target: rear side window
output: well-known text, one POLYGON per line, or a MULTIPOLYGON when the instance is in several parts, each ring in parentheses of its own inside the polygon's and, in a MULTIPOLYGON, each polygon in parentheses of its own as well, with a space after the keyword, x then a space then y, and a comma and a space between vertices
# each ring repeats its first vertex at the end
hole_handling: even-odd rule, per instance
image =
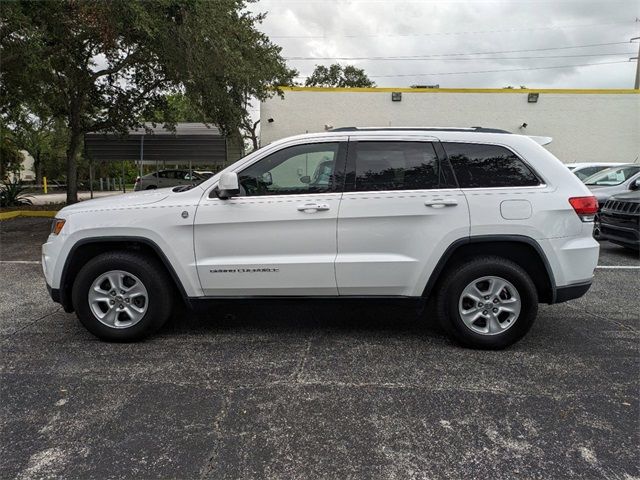
POLYGON ((437 155, 432 144, 428 142, 417 142, 362 141, 351 143, 349 147, 350 164, 349 169, 348 181, 352 186, 353 191, 414 190, 444 188, 453 182, 450 171, 441 171, 437 155))
POLYGON ((461 188, 486 188, 536 186, 541 183, 536 175, 516 154, 501 146, 492 145, 457 143, 442 143, 461 188))

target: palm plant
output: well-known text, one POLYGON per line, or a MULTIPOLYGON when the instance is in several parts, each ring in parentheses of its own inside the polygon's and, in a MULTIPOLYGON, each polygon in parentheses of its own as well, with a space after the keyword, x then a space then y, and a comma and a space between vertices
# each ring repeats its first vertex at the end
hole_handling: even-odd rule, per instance
POLYGON ((33 205, 29 195, 24 193, 28 188, 18 179, 11 181, 3 181, 3 185, 0 189, 0 207, 11 207, 27 205, 33 205))

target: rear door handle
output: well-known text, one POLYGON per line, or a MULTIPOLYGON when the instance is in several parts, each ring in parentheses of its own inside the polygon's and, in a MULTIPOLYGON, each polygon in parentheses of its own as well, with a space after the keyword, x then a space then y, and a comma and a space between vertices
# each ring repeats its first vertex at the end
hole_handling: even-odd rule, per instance
POLYGON ((319 211, 326 211, 330 209, 330 207, 328 204, 320 203, 310 203, 306 204, 298 205, 297 210, 303 212, 313 213, 319 211))
POLYGON ((457 206, 459 202, 455 199, 434 199, 432 200, 428 200, 424 202, 425 206, 428 206, 434 208, 442 208, 450 206, 457 206))

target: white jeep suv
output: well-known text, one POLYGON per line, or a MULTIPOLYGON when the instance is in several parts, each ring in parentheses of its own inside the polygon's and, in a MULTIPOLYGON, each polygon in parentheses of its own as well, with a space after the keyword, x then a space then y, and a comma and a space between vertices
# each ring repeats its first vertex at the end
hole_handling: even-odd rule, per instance
POLYGON ((369 129, 347 128, 283 139, 252 153, 196 187, 176 187, 83 202, 61 209, 41 253, 44 272, 53 300, 62 304, 67 312, 75 311, 86 328, 101 339, 116 341, 140 340, 160 327, 168 318, 176 299, 193 308, 213 300, 232 298, 399 298, 423 302, 433 296, 439 320, 450 336, 465 346, 502 349, 523 337, 536 318, 538 302, 556 303, 579 297, 589 290, 600 247, 591 235, 598 202, 578 179, 536 139, 492 129, 369 129))

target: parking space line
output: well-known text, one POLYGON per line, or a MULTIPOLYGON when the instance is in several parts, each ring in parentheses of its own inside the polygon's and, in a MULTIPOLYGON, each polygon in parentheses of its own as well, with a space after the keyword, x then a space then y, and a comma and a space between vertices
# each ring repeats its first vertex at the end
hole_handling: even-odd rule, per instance
POLYGON ((598 266, 595 268, 600 269, 640 269, 640 266, 598 266))
POLYGON ((5 264, 3 263, 10 264, 38 264, 42 263, 40 261, 24 260, 0 260, 0 264, 5 264))

